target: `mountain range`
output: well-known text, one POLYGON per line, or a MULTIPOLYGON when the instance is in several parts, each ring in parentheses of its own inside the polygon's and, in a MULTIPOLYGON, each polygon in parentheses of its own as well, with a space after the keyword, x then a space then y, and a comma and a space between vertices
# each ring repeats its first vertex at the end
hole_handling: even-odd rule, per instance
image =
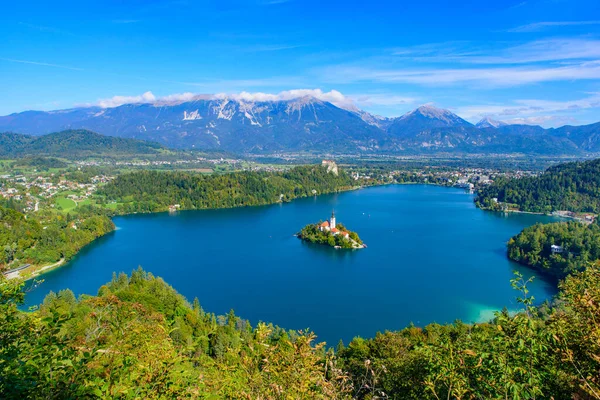
POLYGON ((549 129, 528 125, 512 125, 486 118, 474 125, 449 111, 426 105, 396 118, 380 117, 355 108, 346 109, 312 97, 302 97, 291 100, 250 102, 226 97, 220 97, 175 103, 127 104, 112 108, 90 107, 53 111, 28 111, 0 117, 0 131, 41 135, 67 129, 86 129, 106 135, 157 142, 173 148, 217 149, 240 153, 314 152, 412 154, 455 153, 515 153, 561 155, 571 155, 600 152, 600 123, 582 126, 567 126, 549 129))

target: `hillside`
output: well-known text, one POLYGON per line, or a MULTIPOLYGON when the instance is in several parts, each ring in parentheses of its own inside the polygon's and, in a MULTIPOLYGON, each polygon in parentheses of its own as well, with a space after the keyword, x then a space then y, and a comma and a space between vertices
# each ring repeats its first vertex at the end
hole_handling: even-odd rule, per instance
POLYGON ((0 270, 11 269, 27 264, 41 265, 55 263, 62 259, 69 260, 83 247, 99 237, 115 229, 113 222, 108 217, 101 215, 84 215, 76 217, 59 215, 50 213, 40 213, 25 215, 17 211, 0 206, 0 248, 4 250, 0 254, 0 270))
POLYGON ((587 225, 571 221, 546 224, 539 224, 526 228, 508 241, 508 255, 512 260, 548 273, 558 279, 562 279, 568 275, 584 268, 588 263, 600 259, 600 226, 596 224, 587 225), (552 246, 561 246, 558 250, 552 251, 552 246))
POLYGON ((526 125, 511 125, 485 118, 475 126, 452 112, 427 105, 420 107, 397 118, 384 118, 355 108, 343 109, 329 102, 310 97, 273 101, 245 101, 221 96, 209 98, 200 98, 186 102, 127 104, 111 108, 90 107, 48 112, 30 111, 0 117, 0 130, 37 135, 68 129, 85 129, 111 136, 148 140, 175 148, 215 149, 240 153, 264 154, 281 152, 426 154, 445 153, 485 154, 494 153, 515 153, 553 155, 574 155, 600 151, 600 124, 552 129, 526 125))
POLYGON ((138 140, 106 136, 86 130, 67 130, 40 136, 31 136, 12 133, 0 133, 0 156, 6 157, 43 156, 69 157, 106 156, 157 154, 163 147, 159 144, 138 140))
POLYGON ((248 171, 219 175, 206 175, 184 172, 139 171, 120 175, 97 192, 109 200, 119 203, 118 212, 123 213, 166 211, 170 205, 178 204, 184 209, 226 208, 270 204, 318 194, 330 193, 349 189, 357 183, 342 169, 337 175, 320 166, 299 166, 284 172, 262 172, 248 171))
POLYGON ((482 189, 475 200, 479 206, 490 208, 500 208, 494 199, 501 203, 507 203, 517 206, 521 211, 536 212, 551 212, 557 210, 566 210, 576 212, 587 212, 600 213, 600 159, 590 161, 566 163, 551 167, 539 176, 516 179, 499 179, 491 185, 482 189))

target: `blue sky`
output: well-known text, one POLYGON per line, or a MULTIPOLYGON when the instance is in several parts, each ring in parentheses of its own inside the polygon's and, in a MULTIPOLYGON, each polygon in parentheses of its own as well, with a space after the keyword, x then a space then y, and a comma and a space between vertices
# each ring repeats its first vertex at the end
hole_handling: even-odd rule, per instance
POLYGON ((191 94, 246 93, 244 98, 286 98, 285 90, 310 89, 322 98, 387 116, 397 116, 427 102, 448 109, 473 122, 485 115, 507 121, 556 126, 600 121, 600 0, 428 1, 367 1, 257 0, 200 1, 175 0, 80 2, 50 1, 5 2, 0 15, 0 115, 32 109, 49 110, 91 105, 113 106, 124 102, 151 101, 168 96, 181 99, 191 94))

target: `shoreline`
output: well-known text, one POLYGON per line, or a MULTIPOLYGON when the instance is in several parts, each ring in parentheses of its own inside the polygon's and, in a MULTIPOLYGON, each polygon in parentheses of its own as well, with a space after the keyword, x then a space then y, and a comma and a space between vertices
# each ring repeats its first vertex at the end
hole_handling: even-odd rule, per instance
POLYGON ((579 222, 585 224, 589 224, 589 222, 584 221, 579 218, 580 217, 568 215, 561 215, 550 213, 539 212, 535 212, 516 210, 496 210, 488 208, 476 207, 483 211, 502 213, 528 214, 529 215, 538 215, 563 219, 567 219, 579 222))
POLYGON ((26 281, 33 279, 50 271, 60 267, 66 263, 65 257, 54 263, 47 265, 39 266, 41 265, 31 265, 25 268, 12 271, 9 271, 3 275, 7 280, 14 279, 22 279, 26 281))
MULTIPOLYGON (((6 279, 11 279, 20 278, 28 281, 67 264, 69 262, 63 258, 57 262, 46 266, 33 265, 22 270, 12 272, 5 275, 6 279), (25 278, 22 272, 30 272, 25 278)), ((349 187, 338 191, 317 194, 310 196, 301 196, 288 201, 289 202, 300 199, 338 193, 348 192, 372 187, 394 185, 422 185, 433 186, 457 189, 462 189, 457 187, 428 182, 388 182, 369 185, 362 185, 349 187)), ((231 209, 246 207, 255 207, 268 206, 286 203, 280 200, 271 203, 251 205, 242 205, 230 207, 222 207, 204 208, 200 209, 192 208, 179 209, 178 211, 195 211, 208 210, 231 209)), ((122 213, 116 213, 110 217, 111 219, 124 216, 135 215, 166 213, 171 212, 167 209, 165 210, 144 212, 122 213)), ((539 215, 552 216, 554 215, 538 212, 531 212, 515 210, 509 210, 503 211, 486 208, 476 207, 483 211, 494 212, 506 212, 539 215)), ((116 227, 103 235, 96 238, 81 248, 86 247, 107 234, 117 230, 116 227)), ((567 218, 577 220, 577 218, 569 216, 555 216, 561 218, 567 218)), ((79 249, 75 255, 71 259, 76 257, 82 249, 79 249)), ((354 248, 348 250, 358 250, 366 247, 354 248)))
MULTIPOLYGON (((52 264, 43 266, 33 265, 4 274, 5 279, 22 279, 28 281, 67 264, 69 262, 64 258, 52 264)), ((208 210, 231 209, 246 207, 255 207, 268 206, 285 203, 284 201, 279 200, 270 203, 251 205, 241 205, 230 207, 222 207, 204 208, 200 209, 192 208, 179 209, 178 211, 195 211, 208 210)), ((363 189, 367 187, 382 186, 380 185, 370 185, 366 186, 354 186, 339 190, 330 192, 317 194, 310 196, 299 196, 289 201, 290 203, 295 200, 311 197, 315 197, 323 195, 346 192, 363 189)), ((122 213, 116 213, 110 216, 111 221, 116 217, 135 215, 146 215, 162 213, 172 213, 167 209, 165 210, 144 212, 122 213)), ((116 225, 113 229, 100 236, 95 238, 80 249, 69 260, 75 258, 83 248, 93 243, 100 238, 108 234, 117 230, 116 225)))

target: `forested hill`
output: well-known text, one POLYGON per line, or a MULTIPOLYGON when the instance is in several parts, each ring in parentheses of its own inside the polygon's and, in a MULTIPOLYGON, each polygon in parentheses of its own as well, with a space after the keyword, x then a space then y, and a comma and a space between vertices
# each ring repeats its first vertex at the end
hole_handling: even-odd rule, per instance
POLYGON ((83 247, 99 237, 113 230, 115 226, 108 217, 101 215, 82 215, 75 217, 68 215, 55 214, 42 212, 25 215, 17 211, 0 206, 0 253, 0 270, 15 268, 28 263, 36 265, 52 264, 62 259, 69 260, 83 247))
POLYGON ((520 233, 508 241, 508 257, 520 263, 543 271, 559 279, 584 268, 588 263, 600 259, 600 226, 596 224, 587 225, 577 222, 558 222, 560 223, 539 224, 526 228, 520 233), (561 247, 558 252, 552 252, 552 245, 561 247))
POLYGON ((87 130, 67 130, 36 137, 12 133, 0 133, 0 156, 5 157, 43 156, 54 156, 71 158, 92 157, 106 157, 157 154, 165 148, 156 143, 101 135, 87 130))
POLYGON ((548 168, 544 173, 536 177, 528 177, 517 179, 499 179, 491 185, 482 189, 475 200, 481 207, 494 209, 501 207, 494 201, 495 197, 498 202, 511 204, 517 207, 522 211, 535 212, 550 212, 556 210, 567 210, 577 212, 600 212, 600 159, 590 161, 565 163, 548 168))
POLYGON ((178 204, 184 209, 224 208, 270 204, 280 201, 287 201, 300 197, 346 190, 356 184, 352 178, 341 169, 337 175, 320 166, 299 166, 284 172, 241 172, 219 175, 204 175, 195 173, 175 172, 142 171, 121 175, 102 188, 98 193, 119 204, 116 210, 121 213, 166 211, 170 205, 178 204))

